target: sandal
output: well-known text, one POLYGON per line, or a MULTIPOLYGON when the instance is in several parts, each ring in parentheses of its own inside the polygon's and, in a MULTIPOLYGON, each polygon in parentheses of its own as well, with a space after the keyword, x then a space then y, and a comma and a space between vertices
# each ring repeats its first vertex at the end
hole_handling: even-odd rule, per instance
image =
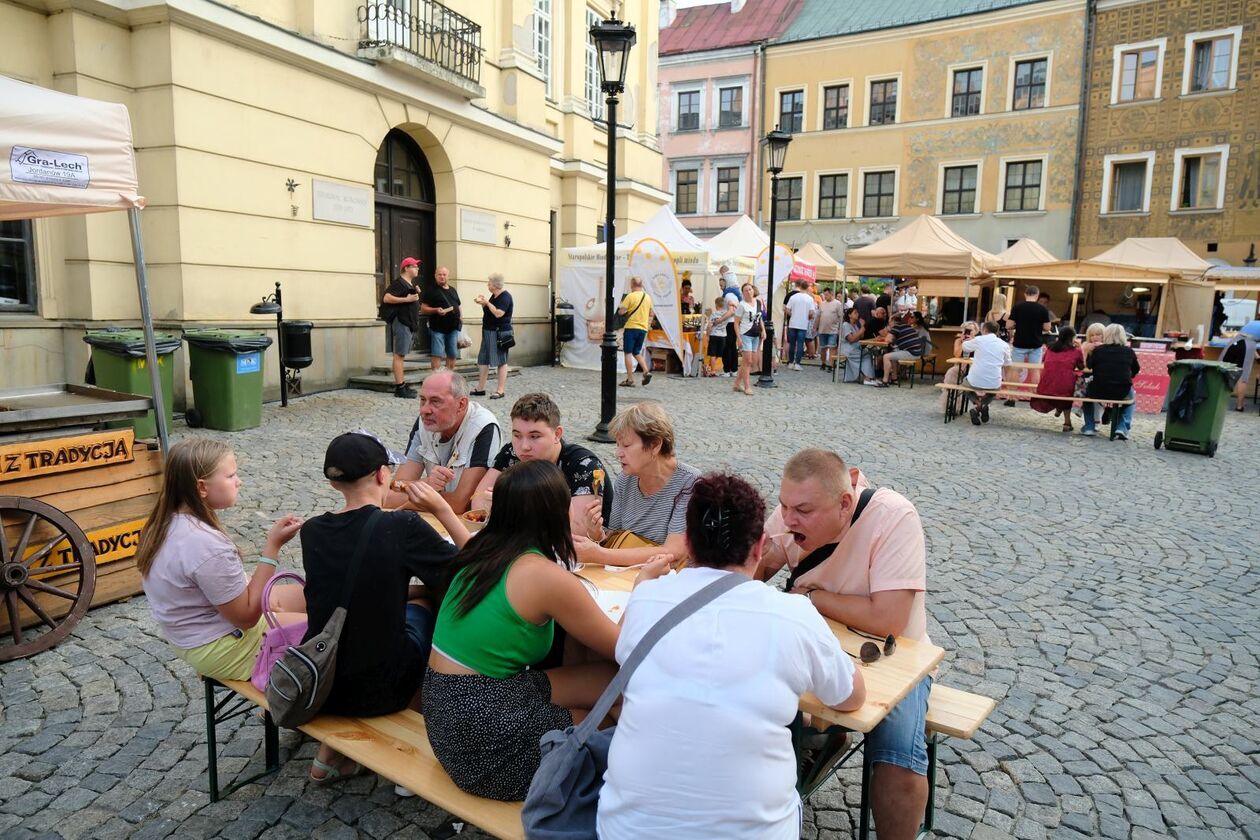
POLYGON ((490 395, 489 399, 502 399, 506 396, 504 392, 497 392, 491 395, 490 395))
POLYGON ((628 379, 621 382, 619 384, 620 387, 635 387, 635 383, 632 379, 628 379))
POLYGON ((648 372, 645 372, 642 379, 642 385, 647 386, 645 385, 649 384, 652 378, 652 374, 648 372))
POLYGON ((357 762, 351 762, 352 770, 344 773, 335 766, 328 764, 316 758, 312 760, 312 769, 321 771, 325 774, 320 778, 308 773, 309 780, 317 784, 328 784, 345 780, 363 774, 366 770, 357 762))
POLYGON ((487 391, 483 390, 469 390, 469 394, 473 396, 485 396, 487 391))

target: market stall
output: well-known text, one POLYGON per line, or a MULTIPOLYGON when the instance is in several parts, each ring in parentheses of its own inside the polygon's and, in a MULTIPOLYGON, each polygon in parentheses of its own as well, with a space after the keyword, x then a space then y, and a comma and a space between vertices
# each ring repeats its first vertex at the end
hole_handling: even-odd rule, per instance
POLYGON ((814 241, 803 245, 795 253, 795 260, 813 265, 816 270, 816 282, 820 288, 830 288, 843 295, 844 290, 845 272, 844 264, 835 260, 824 246, 814 241))
POLYGON ((0 77, 0 221, 126 210, 129 219, 151 395, 137 396, 66 383, 0 391, 0 602, 0 662, 43 652, 66 637, 89 607, 141 591, 131 559, 161 480, 162 458, 168 440, 159 366, 149 305, 139 215, 144 199, 139 195, 129 117, 125 106, 68 95, 0 77), (153 411, 158 443, 151 447, 117 424, 153 411))

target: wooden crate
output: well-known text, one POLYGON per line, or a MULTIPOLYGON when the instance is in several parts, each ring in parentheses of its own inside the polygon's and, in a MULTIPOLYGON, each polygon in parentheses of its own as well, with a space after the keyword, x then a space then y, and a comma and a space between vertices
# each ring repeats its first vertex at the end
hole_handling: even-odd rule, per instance
MULTIPOLYGON (((91 606, 108 603, 142 592, 141 579, 133 564, 141 530, 155 503, 162 481, 162 455, 157 449, 135 442, 129 429, 14 444, 0 444, 0 495, 37 499, 67 514, 86 534, 96 553, 96 584, 91 606)), ((55 619, 67 614, 72 603, 65 599, 40 593, 34 597, 55 619)), ((41 548, 56 532, 41 522, 31 533, 29 553, 41 548)), ((26 520, 16 518, 3 524, 7 545, 14 546, 19 538, 26 520)), ((49 584, 75 590, 67 581, 77 581, 75 575, 54 575, 37 578, 49 584)), ((38 620, 23 604, 19 611, 22 627, 38 624, 38 620)), ((8 612, 0 609, 0 635, 9 630, 8 612)), ((60 548, 56 548, 41 565, 56 564, 60 548)))

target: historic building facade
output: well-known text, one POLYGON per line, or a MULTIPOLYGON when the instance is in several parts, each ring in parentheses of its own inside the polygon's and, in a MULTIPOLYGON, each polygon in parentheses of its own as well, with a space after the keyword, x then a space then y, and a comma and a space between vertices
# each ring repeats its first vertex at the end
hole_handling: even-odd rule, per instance
MULTIPOLYGON (((1032 237, 1057 256, 1068 256, 1076 158, 1086 6, 1084 0, 983 2, 968 0, 929 4, 898 2, 895 10, 857 0, 809 0, 783 33, 766 47, 765 128, 777 126, 794 134, 780 182, 778 237, 788 243, 820 242, 839 260, 847 247, 875 242, 920 214, 935 214, 974 244, 996 253, 1018 238, 1032 237)), ((760 207, 768 219, 769 188, 760 207)))
MULTIPOLYGON (((375 316, 379 293, 405 255, 423 259, 422 279, 444 264, 462 293, 469 336, 480 339, 480 309, 472 302, 490 272, 502 271, 516 300, 517 362, 549 358, 552 266, 555 248, 592 243, 600 235, 605 207, 606 127, 589 24, 610 13, 609 0, 397 0, 363 5, 347 0, 141 2, 0 0, 0 73, 59 91, 126 103, 134 128, 153 309, 160 330, 209 325, 274 329, 274 320, 247 315, 250 307, 282 280, 286 318, 314 320, 314 364, 303 377, 308 387, 335 387, 384 359, 383 330, 375 316)), ((81 379, 88 350, 80 339, 85 330, 138 319, 126 223, 121 213, 5 224, 0 230, 0 387, 81 379)), ((646 220, 669 196, 660 189, 662 166, 656 132, 657 2, 619 4, 639 33, 621 109, 616 188, 619 224, 632 226, 646 220)), ((266 367, 272 396, 279 386, 273 359, 266 367)), ((179 375, 176 400, 182 404, 186 381, 179 375)))
POLYGON ((1260 236, 1260 47, 1254 3, 1243 0, 1200 0, 1191 4, 1172 0, 1099 0, 1092 47, 1088 59, 1089 78, 1084 149, 1080 167, 1081 197, 1077 226, 1080 256, 1091 256, 1130 236, 1175 236, 1203 257, 1240 266, 1260 236))

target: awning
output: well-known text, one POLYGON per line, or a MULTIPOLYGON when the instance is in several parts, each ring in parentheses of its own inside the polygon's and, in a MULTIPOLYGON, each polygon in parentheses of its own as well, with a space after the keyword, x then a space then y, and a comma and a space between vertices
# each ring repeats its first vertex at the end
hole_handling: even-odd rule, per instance
POLYGON ((978 297, 980 293, 979 285, 969 284, 962 280, 938 278, 925 278, 914 283, 917 289, 917 294, 921 297, 949 297, 962 298, 966 294, 973 298, 978 297))
POLYGON ((997 257, 975 246, 951 230, 945 223, 931 215, 920 215, 907 225, 872 245, 848 250, 845 255, 845 269, 848 276, 924 278, 976 278, 985 276, 1000 265, 997 257))
POLYGON ((1093 257, 1090 261, 1146 268, 1161 271, 1173 271, 1188 279, 1200 277, 1211 268, 1211 264, 1197 255, 1175 237, 1130 237, 1104 252, 1093 257))
POLYGON ((1064 260, 1046 263, 999 268, 992 277, 978 282, 984 285, 1000 284, 1006 280, 1081 282, 1101 282, 1165 284, 1179 275, 1176 271, 1151 269, 1092 260, 1064 260))

